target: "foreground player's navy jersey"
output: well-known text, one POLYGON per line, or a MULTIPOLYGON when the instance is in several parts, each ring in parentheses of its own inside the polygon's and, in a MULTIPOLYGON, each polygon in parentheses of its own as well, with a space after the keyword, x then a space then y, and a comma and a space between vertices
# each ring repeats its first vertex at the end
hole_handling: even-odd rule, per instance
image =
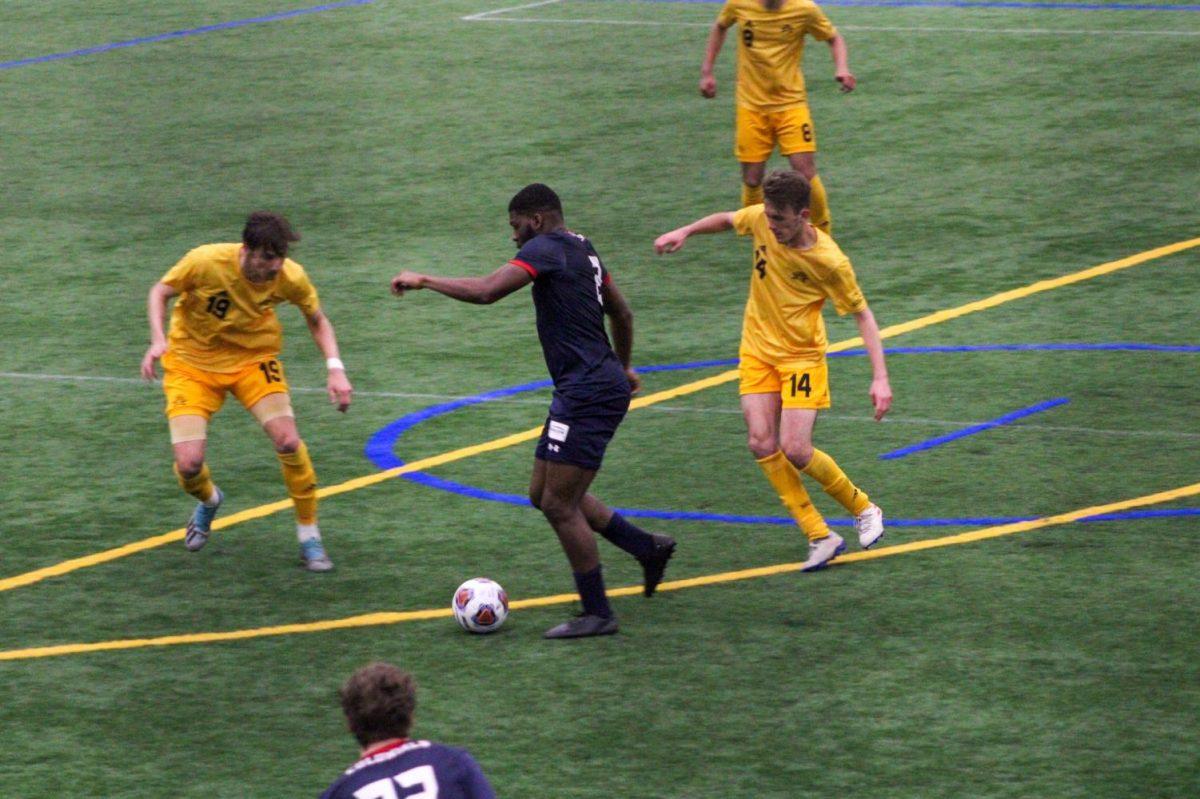
POLYGON ((463 750, 421 740, 398 742, 364 757, 352 766, 321 795, 320 799, 403 799, 407 797, 426 799, 495 799, 495 793, 472 757, 463 750))
POLYGON ((611 346, 605 330, 601 286, 611 279, 590 241, 564 229, 536 236, 525 244, 510 263, 527 271, 534 279, 532 293, 537 315, 537 328, 546 363, 557 394, 570 399, 591 400, 600 395, 629 393, 629 385, 623 369, 611 346))

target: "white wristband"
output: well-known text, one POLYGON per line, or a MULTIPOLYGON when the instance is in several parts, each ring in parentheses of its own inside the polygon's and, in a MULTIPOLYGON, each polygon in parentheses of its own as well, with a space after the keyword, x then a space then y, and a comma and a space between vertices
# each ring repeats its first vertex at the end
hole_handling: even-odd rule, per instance
POLYGON ((341 359, 337 357, 331 357, 326 359, 326 365, 328 370, 339 369, 345 371, 345 366, 341 359))

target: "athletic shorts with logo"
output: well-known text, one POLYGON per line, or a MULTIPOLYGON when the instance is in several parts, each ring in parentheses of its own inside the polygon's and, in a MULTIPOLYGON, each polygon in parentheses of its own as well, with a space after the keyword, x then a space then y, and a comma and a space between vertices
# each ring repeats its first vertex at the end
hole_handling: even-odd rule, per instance
POLYGON ((571 400, 556 393, 535 452, 535 457, 542 460, 565 463, 591 470, 599 470, 607 447, 628 410, 631 398, 628 393, 584 401, 571 400))
POLYGON ((739 394, 756 394, 760 393, 779 394, 784 409, 828 409, 831 405, 827 363, 824 354, 805 359, 801 359, 785 364, 771 364, 743 351, 739 356, 739 394))
POLYGON ((164 372, 163 387, 166 398, 166 416, 171 417, 183 415, 198 415, 208 419, 222 407, 227 393, 232 393, 248 410, 265 397, 275 393, 288 393, 289 387, 280 362, 275 358, 270 358, 248 365, 237 372, 229 373, 210 372, 185 362, 169 350, 162 358, 164 372))
POLYGON ((750 163, 766 162, 778 143, 781 156, 817 151, 816 139, 808 104, 802 104, 780 111, 766 112, 740 106, 736 108, 734 155, 739 162, 750 163))

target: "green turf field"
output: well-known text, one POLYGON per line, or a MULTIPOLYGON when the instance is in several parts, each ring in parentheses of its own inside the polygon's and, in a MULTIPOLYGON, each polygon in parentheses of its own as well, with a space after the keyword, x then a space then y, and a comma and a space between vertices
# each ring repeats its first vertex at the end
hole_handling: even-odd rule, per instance
MULTIPOLYGON (((402 267, 455 275, 488 272, 511 256, 505 204, 525 182, 546 181, 562 194, 569 225, 592 238, 636 312, 635 362, 648 366, 735 358, 749 266, 746 240, 696 237, 670 259, 653 256, 655 235, 738 201, 732 146, 733 38, 718 62, 719 98, 702 101, 695 83, 714 4, 567 0, 511 10, 520 0, 378 0, 57 59, 27 60, 305 8, 305 0, 7 1, 0 27, 0 797, 315 797, 356 755, 334 695, 354 667, 382 658, 412 670, 421 686, 416 734, 471 749, 502 797, 688 799, 727 797, 1187 797, 1200 795, 1200 525, 1198 372, 1200 11, 827 6, 848 41, 859 90, 838 95, 825 45, 809 43, 805 66, 836 231, 884 328, 1184 241, 1192 246, 889 338, 888 347, 966 349, 891 355, 895 408, 883 425, 871 422, 865 358, 831 359, 834 407, 819 424, 818 441, 895 521, 876 559, 845 558, 842 565, 810 576, 790 570, 806 549, 746 450, 734 382, 672 397, 629 414, 594 488, 615 507, 754 517, 761 521, 645 520, 681 543, 666 577, 704 584, 615 599, 620 636, 552 644, 539 635, 574 610, 570 602, 516 608, 499 634, 470 637, 444 615, 326 630, 328 621, 447 608, 454 586, 477 574, 500 580, 516 603, 571 593, 570 571, 549 527, 535 511, 388 478, 325 499, 321 523, 336 571, 318 576, 298 569, 290 510, 236 522, 195 555, 176 540, 117 558, 111 550, 179 530, 192 506, 175 484, 159 386, 139 383, 147 289, 191 246, 236 238, 248 210, 283 211, 305 235, 293 254, 314 276, 359 396, 344 418, 322 396, 323 368, 297 311, 282 311, 293 402, 325 487, 379 473, 362 448, 387 423, 454 399, 545 378, 526 293, 482 309, 423 293, 392 299, 386 283, 402 267), (1097 522, 1066 522, 982 540, 938 540, 1000 525, 1191 488, 1097 522), (898 459, 879 456, 1061 397, 1068 403, 898 459), (977 351, 975 346, 1052 343, 1075 348, 977 351), (1115 341, 1180 349, 1080 349, 1115 341)), ((233 401, 211 427, 209 456, 229 520, 285 498, 271 446, 233 401)), ((549 393, 537 390, 433 417, 405 432, 392 451, 407 462, 437 456, 541 425, 549 393)), ((492 492, 523 493, 534 446, 529 442, 455 459, 430 473, 492 492)), ((728 365, 645 373, 647 395, 722 373, 728 365)), ((610 590, 639 584, 638 565, 602 544, 610 590)), ((853 320, 828 315, 831 343, 857 335, 853 320)), ((814 499, 835 520, 846 516, 823 495, 814 499)))

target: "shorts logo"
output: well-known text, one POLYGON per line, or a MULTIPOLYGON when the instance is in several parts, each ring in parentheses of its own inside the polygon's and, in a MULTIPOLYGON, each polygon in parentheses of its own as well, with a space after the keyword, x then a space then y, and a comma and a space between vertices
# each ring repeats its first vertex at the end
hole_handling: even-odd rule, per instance
POLYGON ((548 438, 554 441, 565 442, 569 432, 569 426, 560 422, 552 421, 549 422, 548 431, 548 438))

